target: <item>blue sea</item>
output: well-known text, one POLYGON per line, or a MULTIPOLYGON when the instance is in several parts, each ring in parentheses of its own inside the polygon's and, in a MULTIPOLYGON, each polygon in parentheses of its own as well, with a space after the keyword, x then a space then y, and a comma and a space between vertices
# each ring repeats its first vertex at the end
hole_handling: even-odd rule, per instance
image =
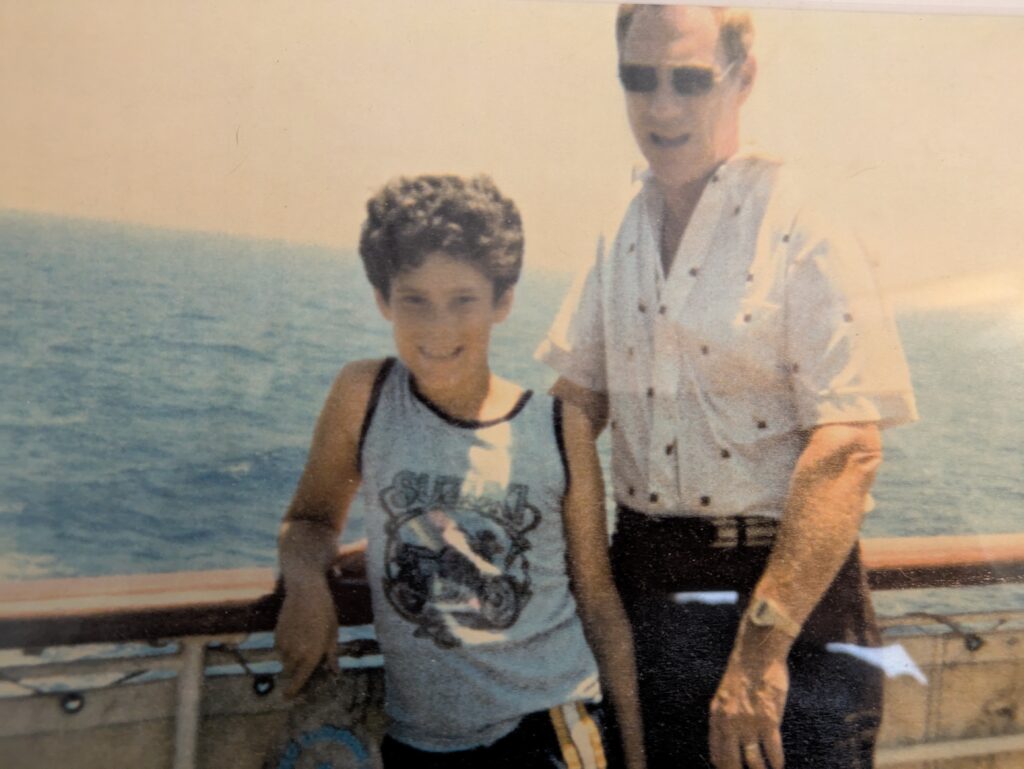
MULTIPOLYGON (((314 422, 331 381, 344 361, 389 353, 390 329, 379 316, 353 251, 0 211, 0 580, 274 565, 277 526, 303 466, 314 422)), ((867 536, 924 535, 1015 532, 1024 529, 1024 333, 1019 320, 1000 312, 931 311, 898 316, 916 387, 922 422, 886 433, 886 462, 874 489, 878 506, 865 523, 867 536)), ((547 388, 553 377, 531 358, 568 285, 569 275, 532 270, 528 265, 511 319, 495 333, 494 369, 535 389, 547 388)), ((1024 608, 1024 586, 883 594, 878 600, 882 613, 912 609, 1024 608)), ((362 533, 356 518, 345 538, 362 533)))

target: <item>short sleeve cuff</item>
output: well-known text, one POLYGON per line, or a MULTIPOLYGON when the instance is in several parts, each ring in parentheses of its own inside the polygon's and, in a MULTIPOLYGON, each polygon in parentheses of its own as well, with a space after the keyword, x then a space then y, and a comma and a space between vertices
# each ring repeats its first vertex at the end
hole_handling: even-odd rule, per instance
MULTIPOLYGON (((607 388, 603 368, 585 365, 580 354, 564 349, 552 341, 550 337, 543 340, 534 354, 534 358, 552 368, 561 376, 579 386, 597 392, 605 392, 607 388)), ((597 360, 601 361, 603 356, 599 356, 597 360)))
POLYGON ((918 414, 912 393, 902 392, 890 393, 852 394, 832 393, 811 403, 801 404, 800 415, 802 425, 808 429, 825 424, 857 422, 876 422, 882 429, 910 423, 918 420, 918 414))

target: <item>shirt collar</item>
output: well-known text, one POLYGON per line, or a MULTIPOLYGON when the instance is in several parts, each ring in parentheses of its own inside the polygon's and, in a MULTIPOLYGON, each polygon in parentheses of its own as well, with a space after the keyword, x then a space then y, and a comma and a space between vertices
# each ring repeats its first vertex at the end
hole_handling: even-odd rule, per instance
MULTIPOLYGON (((743 185, 736 183, 742 178, 742 171, 751 159, 759 155, 753 148, 745 145, 734 154, 721 163, 715 173, 716 183, 723 185, 730 201, 739 202, 744 194, 743 185)), ((642 168, 634 167, 632 177, 634 183, 640 183, 645 195, 649 195, 656 191, 653 172, 648 168, 642 168)))

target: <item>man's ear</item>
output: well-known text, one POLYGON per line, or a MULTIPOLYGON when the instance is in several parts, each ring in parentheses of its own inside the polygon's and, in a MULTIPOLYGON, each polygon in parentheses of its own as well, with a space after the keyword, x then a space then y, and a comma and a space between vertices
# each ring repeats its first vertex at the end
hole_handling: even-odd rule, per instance
POLYGON ((495 302, 495 310, 497 315, 494 323, 500 323, 507 319, 512 307, 514 298, 514 287, 508 287, 495 302))
POLYGON ((375 288, 374 291, 375 300, 378 308, 383 317, 390 322, 392 320, 391 311, 388 299, 383 294, 380 290, 375 288))
POLYGON ((756 58, 753 54, 749 54, 741 65, 739 75, 739 81, 740 89, 739 94, 741 104, 749 96, 756 78, 758 66, 756 58))

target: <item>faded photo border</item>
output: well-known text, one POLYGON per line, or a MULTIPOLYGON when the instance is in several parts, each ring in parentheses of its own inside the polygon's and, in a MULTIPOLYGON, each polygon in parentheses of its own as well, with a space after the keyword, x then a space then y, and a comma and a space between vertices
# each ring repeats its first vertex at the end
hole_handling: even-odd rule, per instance
MULTIPOLYGON (((73 253, 75 228, 101 227, 103 242, 129 244, 151 230, 166 248, 220 248, 280 262, 275 284, 243 279, 243 268, 209 272, 246 319, 288 314, 271 296, 303 279, 326 294, 362 280, 354 254, 367 198, 389 177, 420 172, 488 173, 524 212, 529 286, 545 293, 540 310, 520 297, 511 322, 530 328, 531 339, 503 337, 523 360, 531 356, 572 277, 591 262, 597 235, 613 226, 645 165, 630 134, 615 76, 614 4, 597 0, 399 0, 296 4, 109 2, 90 7, 58 0, 0 8, 0 262, 9 290, 31 293, 38 316, 5 311, 8 371, 61 364, 64 354, 96 363, 116 344, 97 331, 60 325, 67 308, 175 280, 154 270, 141 284, 119 274, 98 294, 90 284, 34 272, 46 253, 3 246, 5 226, 52 233, 78 270, 91 255, 73 253), (15 325, 37 316, 59 328, 53 339, 15 325), (320 267, 336 258, 352 269, 343 273, 320 267)), ((889 463, 917 464, 911 480, 884 476, 865 530, 870 538, 921 534, 922 526, 900 511, 939 521, 939 536, 971 535, 974 550, 1020 554, 1022 483, 1013 473, 1024 432, 1024 288, 1019 231, 1024 205, 1024 103, 1018 78, 1024 70, 1024 0, 953 2, 808 2, 708 3, 747 7, 755 16, 760 72, 743 118, 744 141, 806 169, 813 189, 849 215, 876 264, 879 280, 916 348, 910 369, 920 396, 922 423, 886 435, 889 463)), ((8 469, 0 494, 0 580, 20 584, 0 600, 0 627, 26 627, 23 617, 87 605, 100 617, 112 607, 215 592, 216 607, 188 618, 189 627, 216 627, 241 602, 266 631, 274 609, 274 538, 324 395, 340 364, 390 341, 367 288, 361 300, 324 300, 327 310, 368 315, 358 329, 322 331, 338 353, 314 373, 294 371, 295 401, 279 445, 252 449, 262 391, 231 430, 163 414, 161 428, 176 431, 194 465, 212 458, 211 474, 229 496, 263 470, 278 484, 272 495, 261 485, 215 520, 195 497, 135 517, 132 500, 154 492, 141 481, 117 518, 76 520, 62 429, 84 432, 103 406, 73 399, 87 376, 76 370, 55 384, 11 377, 0 407, 8 469), (105 579, 95 600, 74 590, 78 576, 105 579), (167 583, 167 573, 201 570, 219 570, 216 583, 195 575, 167 583), (139 548, 125 568, 116 550, 139 548), (35 594, 29 581, 62 582, 35 594), (152 522, 175 519, 170 534, 152 522)), ((880 594, 880 613, 892 619, 920 612, 951 636, 906 642, 928 674, 951 683, 934 700, 905 667, 893 690, 909 704, 889 727, 907 744, 1020 734, 1015 705, 1024 637, 1024 586, 970 588, 958 602, 936 591, 880 594), (980 625, 959 625, 953 615, 990 612, 980 625), (972 666, 984 646, 988 667, 972 666)), ((56 743, 76 702, 62 682, 42 691, 64 707, 18 711, 3 698, 18 685, 3 681, 0 763, 17 751, 23 768, 75 758, 78 742, 56 743)), ((206 383, 272 390, 281 358, 218 337, 206 383), (239 374, 249 360, 260 375, 239 374)), ((36 655, 33 643, 0 653, 0 670, 74 660, 36 655)), ((130 633, 173 636, 177 620, 142 618, 130 633)), ((250 695, 248 684, 215 694, 222 715, 250 695)), ((124 462, 127 449, 83 443, 76 453, 94 462, 107 451, 124 462)), ((538 390, 550 384, 551 374, 531 362, 524 375, 538 390)), ((149 374, 149 360, 125 362, 127 381, 149 374)), ((165 732, 145 727, 148 743, 169 750, 165 732)), ((184 486, 192 477, 171 472, 156 487, 184 486)), ((193 415, 225 406, 216 391, 193 415)), ((123 738, 142 764, 148 747, 123 738)), ((108 622, 105 641, 128 631, 108 622)), ((154 447, 149 467, 167 459, 154 447)))

